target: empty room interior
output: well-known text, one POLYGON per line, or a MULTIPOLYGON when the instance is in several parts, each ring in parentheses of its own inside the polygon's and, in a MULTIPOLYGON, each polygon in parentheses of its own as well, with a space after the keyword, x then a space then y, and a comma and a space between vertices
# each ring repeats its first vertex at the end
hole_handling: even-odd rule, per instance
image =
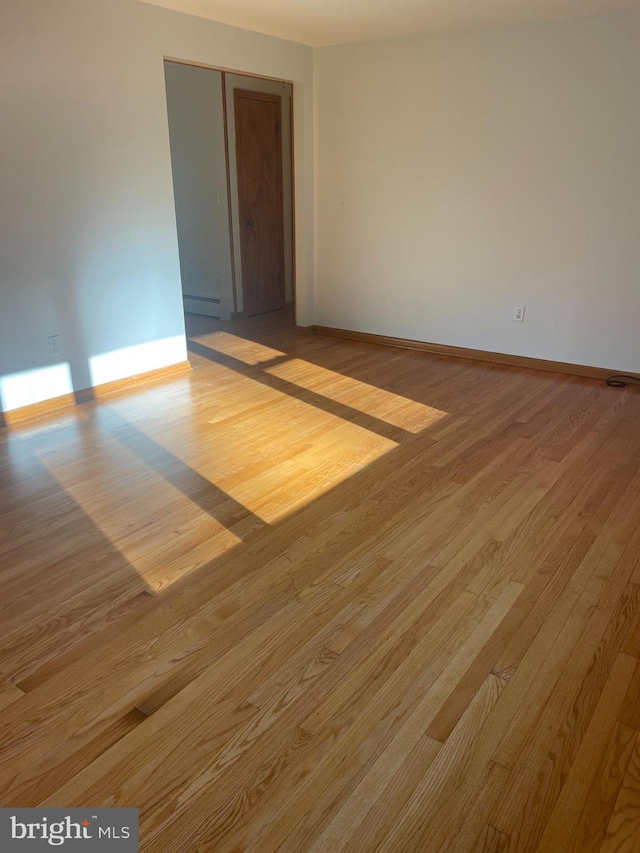
POLYGON ((50 849, 169 853, 639 853, 640 836, 640 0, 272 0, 0 0, 0 851, 50 849))

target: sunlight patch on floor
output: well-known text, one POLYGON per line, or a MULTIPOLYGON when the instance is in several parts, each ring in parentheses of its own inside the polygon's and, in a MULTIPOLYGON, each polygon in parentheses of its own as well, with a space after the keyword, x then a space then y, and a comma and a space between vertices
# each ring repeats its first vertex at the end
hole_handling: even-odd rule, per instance
POLYGON ((125 419, 112 406, 107 417, 101 452, 104 461, 93 460, 94 477, 87 481, 80 462, 62 463, 45 453, 40 460, 109 542, 118 542, 118 550, 152 589, 160 589, 206 565, 265 524, 275 524, 318 499, 389 453, 411 434, 417 434, 446 417, 447 413, 371 384, 225 332, 206 336, 207 344, 239 365, 211 364, 209 403, 203 405, 198 428, 181 432, 125 419), (245 376, 239 362, 255 369, 245 376), (172 516, 171 528, 167 530, 162 517, 172 516))
POLYGON ((326 491, 345 481, 355 473, 398 447, 397 442, 343 421, 335 423, 331 429, 303 445, 295 446, 295 436, 291 436, 292 455, 251 477, 246 470, 242 478, 220 478, 218 485, 255 514, 272 525, 294 510, 304 507, 326 491))
POLYGON ((216 331, 197 336, 192 336, 192 340, 200 342, 224 355, 234 358, 248 365, 258 365, 265 362, 269 362, 279 358, 286 357, 286 353, 245 338, 223 331, 216 331))
MULTIPOLYGON (((152 589, 162 588, 195 570, 240 542, 241 538, 179 489, 128 449, 112 442, 101 466, 95 458, 91 466, 97 473, 88 481, 81 474, 82 462, 75 465, 57 465, 55 455, 37 454, 41 463, 93 524, 113 546, 152 589), (173 519, 168 528, 165 519, 169 513, 173 519)), ((225 509, 220 503, 220 513, 225 509)))
POLYGON ((283 363, 266 368, 265 372, 318 394, 410 432, 417 433, 432 426, 448 415, 448 413, 362 381, 314 364, 302 359, 295 358, 283 363))

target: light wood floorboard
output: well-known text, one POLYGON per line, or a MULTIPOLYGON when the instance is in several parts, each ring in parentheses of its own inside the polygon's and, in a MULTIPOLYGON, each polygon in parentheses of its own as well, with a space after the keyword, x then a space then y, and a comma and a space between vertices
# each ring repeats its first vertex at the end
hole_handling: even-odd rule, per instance
POLYGON ((636 388, 612 389, 597 380, 457 359, 316 335, 296 335, 287 312, 225 325, 205 318, 187 318, 192 372, 0 432, 0 806, 134 806, 139 808, 143 853, 237 852, 344 853, 560 853, 640 851, 640 394, 636 388))

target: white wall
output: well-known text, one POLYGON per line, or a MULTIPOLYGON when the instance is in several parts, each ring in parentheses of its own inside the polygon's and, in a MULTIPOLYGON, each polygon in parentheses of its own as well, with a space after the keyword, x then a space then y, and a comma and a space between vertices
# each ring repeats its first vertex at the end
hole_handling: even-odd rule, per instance
POLYGON ((228 127, 232 215, 235 251, 234 255, 238 296, 238 311, 243 311, 241 254, 240 247, 240 229, 238 205, 234 97, 234 89, 240 89, 278 95, 281 99, 281 126, 283 181, 283 208, 285 300, 289 302, 293 299, 292 228, 291 169, 291 108, 292 86, 286 82, 252 78, 238 75, 226 74, 225 78, 228 113, 228 127))
POLYGON ((2 0, 0 7, 0 155, 3 167, 0 171, 0 400, 4 410, 45 399, 68 389, 86 388, 98 379, 107 381, 186 358, 162 57, 178 58, 295 81, 298 307, 298 323, 310 324, 313 274, 313 166, 312 55, 306 47, 129 0, 2 0), (61 354, 50 356, 47 338, 60 334, 61 354))
MULTIPOLYGON (((231 260, 224 130, 222 72, 165 61, 165 72, 172 169, 180 265, 183 295, 232 300, 231 260)), ((186 309, 211 313, 211 304, 192 301, 186 309)))
POLYGON ((316 95, 317 211, 316 323, 473 348, 640 372, 640 15, 631 13, 616 16, 315 49, 314 56, 316 95), (527 306, 524 324, 512 322, 513 307, 527 306))

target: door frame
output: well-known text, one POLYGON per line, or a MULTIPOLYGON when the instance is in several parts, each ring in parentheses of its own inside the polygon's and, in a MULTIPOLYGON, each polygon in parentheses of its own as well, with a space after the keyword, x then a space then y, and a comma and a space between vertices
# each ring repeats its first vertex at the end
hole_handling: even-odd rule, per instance
POLYGON ((294 324, 297 328, 297 256, 296 233, 296 204, 294 100, 296 96, 296 81, 264 74, 259 74, 185 59, 172 56, 164 55, 162 60, 166 61, 220 72, 221 76, 226 168, 227 176, 228 215, 230 234, 230 250, 231 254, 233 310, 232 319, 239 319, 243 316, 243 312, 238 312, 235 254, 230 189, 229 183, 230 170, 228 144, 228 108, 226 94, 226 74, 245 77, 249 80, 254 79, 285 83, 291 86, 290 110, 291 182, 291 207, 292 219, 291 232, 292 296, 294 324))
MULTIPOLYGON (((283 175, 282 130, 282 99, 280 95, 241 89, 233 89, 236 156, 236 173, 238 169, 238 135, 237 128, 238 102, 242 99, 266 102, 275 104, 277 109, 277 120, 279 145, 278 145, 276 162, 277 176, 278 227, 278 234, 281 284, 282 292, 282 305, 280 310, 286 306, 286 297, 284 253, 284 220, 283 175)), ((246 293, 244 286, 244 263, 242 263, 243 275, 243 305, 244 313, 247 313, 245 305, 246 293)), ((240 218, 240 200, 238 196, 238 215, 240 218)), ((242 262, 242 244, 238 249, 242 262)), ((242 234, 242 223, 240 222, 240 234, 242 234)))

